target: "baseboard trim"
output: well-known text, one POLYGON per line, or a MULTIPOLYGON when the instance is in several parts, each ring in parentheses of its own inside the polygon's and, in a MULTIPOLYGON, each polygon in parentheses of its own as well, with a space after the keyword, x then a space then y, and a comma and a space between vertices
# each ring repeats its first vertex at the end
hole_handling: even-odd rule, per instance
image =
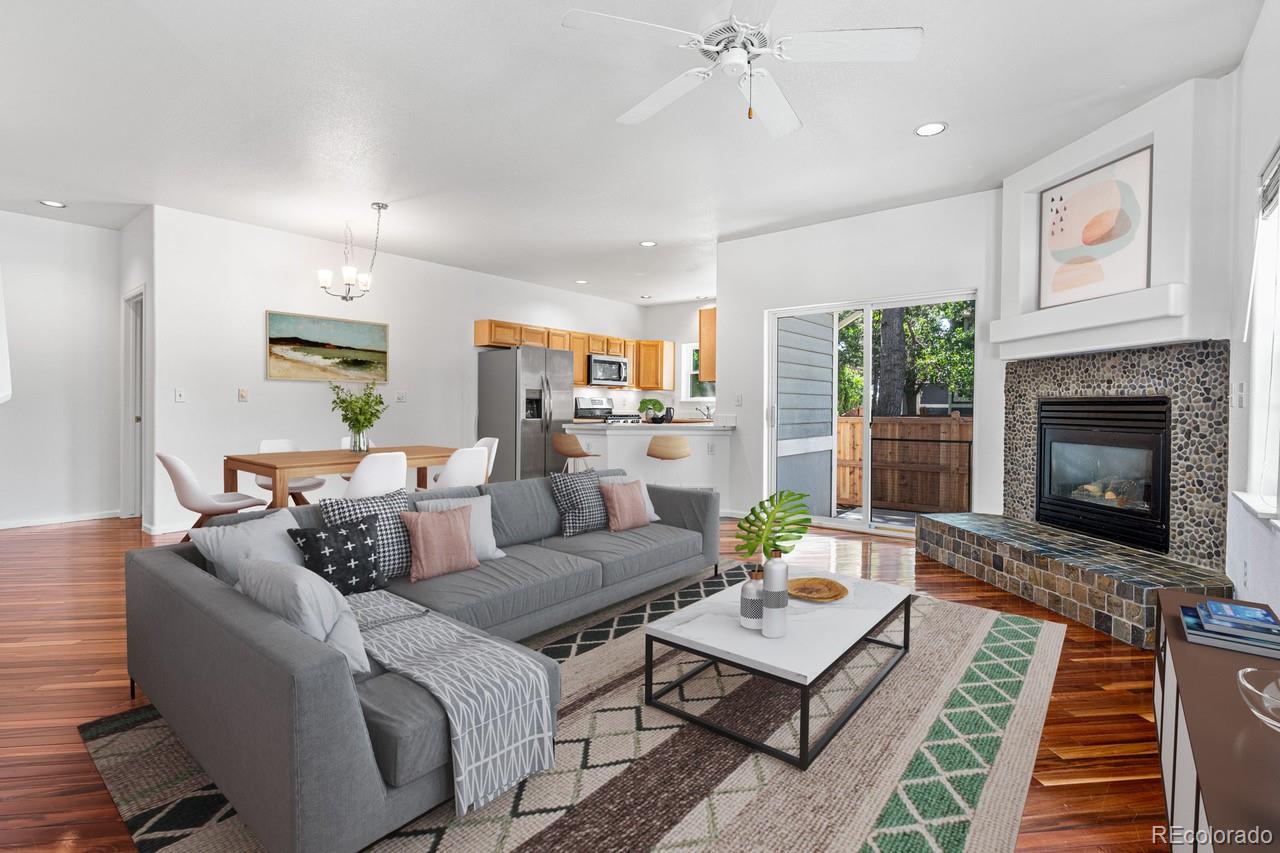
POLYGON ((16 520, 0 520, 0 529, 13 529, 29 527, 47 526, 110 518, 120 518, 120 509, 114 509, 75 514, 66 516, 16 520))
POLYGON ((720 512, 721 517, 739 519, 743 518, 747 515, 747 511, 732 509, 721 509, 720 512))

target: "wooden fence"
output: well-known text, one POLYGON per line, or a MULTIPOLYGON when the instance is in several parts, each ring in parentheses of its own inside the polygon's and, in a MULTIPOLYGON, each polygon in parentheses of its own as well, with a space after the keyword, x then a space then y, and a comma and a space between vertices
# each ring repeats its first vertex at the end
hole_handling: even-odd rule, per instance
MULTIPOLYGON (((872 502, 874 507, 920 512, 962 512, 970 509, 972 418, 953 415, 949 417, 876 417, 872 419, 872 502)), ((840 417, 837 424, 837 502, 841 507, 857 506, 861 503, 863 462, 863 434, 861 417, 840 417)))

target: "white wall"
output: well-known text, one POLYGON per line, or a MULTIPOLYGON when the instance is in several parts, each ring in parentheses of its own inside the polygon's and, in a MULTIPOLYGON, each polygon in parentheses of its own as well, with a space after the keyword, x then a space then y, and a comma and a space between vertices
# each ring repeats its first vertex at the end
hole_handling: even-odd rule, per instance
POLYGON ((1231 194, 1227 191, 1230 157, 1232 93, 1229 80, 1189 80, 1013 174, 1003 181, 1001 317, 993 331, 1003 358, 1013 359, 1229 337, 1230 306, 1222 297, 1230 275, 1230 256, 1221 249, 1230 240, 1231 194), (1038 227, 1040 191, 1147 145, 1153 145, 1150 264, 1150 289, 1038 310, 1038 227))
MULTIPOLYGON (((647 306, 642 309, 643 321, 643 338, 669 340, 675 344, 675 356, 677 360, 681 358, 681 345, 687 343, 697 343, 699 339, 698 313, 701 308, 715 304, 707 300, 647 306)), ((652 397, 675 409, 677 417, 699 417, 697 408, 707 406, 701 401, 680 401, 679 396, 679 384, 680 362, 676 361, 677 388, 672 392, 653 391, 639 392, 616 392, 611 394, 619 411, 633 411, 640 398, 652 397)))
MULTIPOLYGON (((255 451, 260 438, 290 437, 304 448, 334 447, 346 430, 329 406, 330 396, 326 383, 265 380, 265 311, 269 309, 390 323, 389 383, 381 389, 391 407, 371 433, 377 444, 428 443, 457 446, 475 441, 477 364, 472 322, 489 317, 638 338, 643 330, 641 307, 399 256, 379 254, 372 294, 349 304, 322 294, 315 283, 315 268, 337 268, 343 258, 340 244, 157 206, 154 212, 155 270, 150 299, 155 330, 155 448, 186 459, 209 491, 221 491, 221 460, 225 453, 255 451), (236 402, 239 387, 248 388, 249 403, 236 402), (174 388, 184 388, 186 403, 174 403, 174 388), (393 403, 396 391, 408 392, 408 403, 393 403)), ((194 516, 178 507, 164 470, 156 465, 154 503, 143 519, 149 530, 174 530, 189 526, 194 516)), ((239 490, 264 496, 242 475, 239 490)), ((341 492, 337 478, 321 495, 341 492)), ((367 266, 368 252, 357 250, 359 265, 367 266)))
POLYGON ((733 450, 735 475, 730 493, 721 498, 724 509, 742 511, 765 495, 766 481, 767 310, 829 305, 848 301, 903 298, 964 290, 977 292, 977 336, 975 362, 974 510, 1000 513, 1003 471, 1003 369, 989 340, 988 326, 997 311, 1000 201, 998 191, 988 191, 863 215, 719 244, 717 261, 718 353, 717 386, 719 411, 738 415, 733 450))
MULTIPOLYGON (((1274 471, 1278 460, 1264 457, 1264 436, 1280 428, 1280 422, 1273 416, 1268 423, 1268 390, 1272 383, 1271 329, 1277 296, 1271 286, 1260 286, 1255 298, 1252 331, 1248 344, 1243 341, 1252 261, 1259 172, 1280 140, 1280 111, 1276 106, 1275 89, 1280 76, 1280 0, 1266 0, 1239 69, 1232 75, 1237 113, 1233 189, 1234 202, 1231 287, 1229 291, 1232 319, 1232 383, 1246 382, 1248 390, 1246 411, 1232 410, 1232 489, 1257 491, 1264 466, 1274 471)), ((1228 514, 1227 572, 1237 586, 1237 597, 1266 602, 1280 609, 1280 529, 1273 520, 1256 517, 1233 496, 1228 514)))
POLYGON ((120 432, 118 234, 111 230, 59 222, 51 219, 0 212, 0 267, 3 271, 14 397, 0 408, 0 528, 116 515, 119 505, 119 450, 120 432))

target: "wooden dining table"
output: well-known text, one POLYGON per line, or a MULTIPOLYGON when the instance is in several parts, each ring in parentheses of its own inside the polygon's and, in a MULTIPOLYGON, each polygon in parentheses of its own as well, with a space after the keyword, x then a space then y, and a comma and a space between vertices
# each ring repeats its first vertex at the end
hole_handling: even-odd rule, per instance
MULTIPOLYGON (((224 456, 224 492, 238 492, 238 476, 240 471, 269 478, 272 483, 272 499, 269 507, 287 507, 290 495, 288 487, 290 479, 352 472, 367 454, 348 450, 301 451, 239 454, 224 456)), ((405 446, 377 447, 373 452, 402 452, 406 455, 408 467, 417 469, 417 486, 423 490, 428 486, 428 467, 445 464, 457 448, 428 445, 405 446)))

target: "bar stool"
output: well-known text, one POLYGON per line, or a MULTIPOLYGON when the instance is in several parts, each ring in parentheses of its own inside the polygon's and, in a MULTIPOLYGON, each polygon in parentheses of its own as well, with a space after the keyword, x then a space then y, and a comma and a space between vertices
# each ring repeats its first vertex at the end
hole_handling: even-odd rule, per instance
POLYGON ((653 480, 654 484, 660 484, 664 467, 663 463, 676 461, 690 457, 692 453, 691 446, 686 436, 673 436, 655 435, 651 439, 646 452, 646 456, 657 461, 657 473, 653 480))
POLYGON ((590 458, 598 458, 600 454, 588 452, 581 444, 577 436, 565 433, 557 433, 552 435, 552 446, 553 450, 566 458, 562 472, 573 472, 592 467, 583 460, 590 458))

